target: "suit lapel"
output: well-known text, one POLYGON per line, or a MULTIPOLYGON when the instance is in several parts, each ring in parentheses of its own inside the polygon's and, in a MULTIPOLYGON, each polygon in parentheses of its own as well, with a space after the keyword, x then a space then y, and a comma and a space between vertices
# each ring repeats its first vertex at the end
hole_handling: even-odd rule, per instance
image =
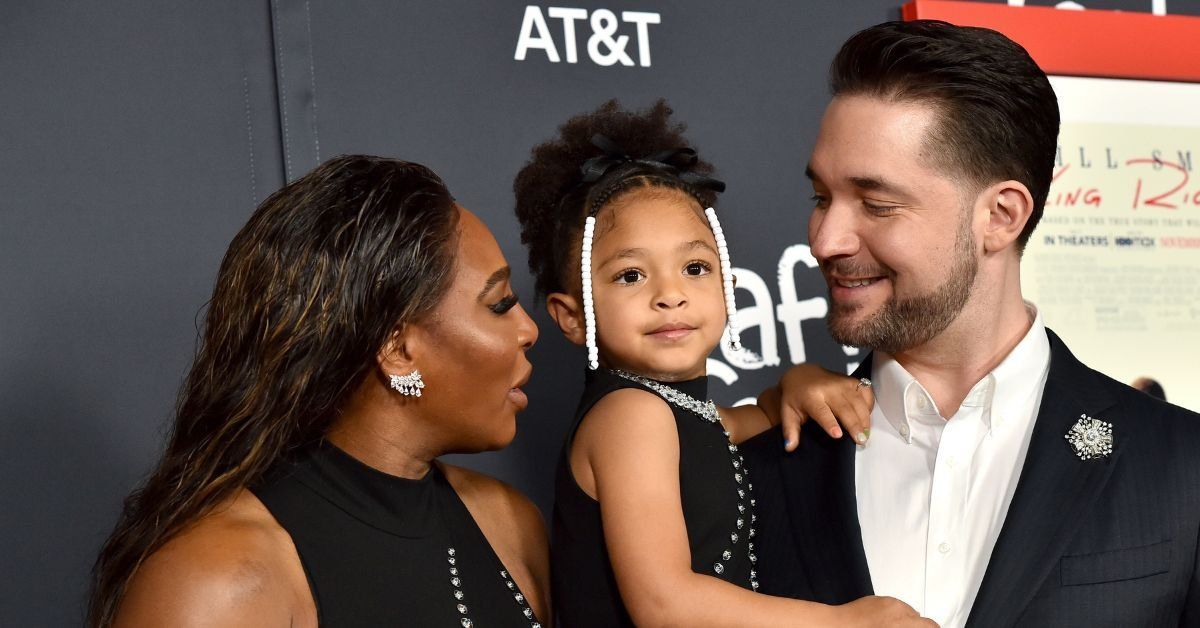
POLYGON ((1122 446, 1133 434, 1107 413, 1116 403, 1097 380, 1097 376, 1074 358, 1056 335, 1048 331, 1051 348, 1051 365, 1026 459, 1011 503, 969 618, 968 627, 1011 626, 1015 623, 1060 558, 1071 537, 1100 495, 1120 457, 1122 446), (1066 433, 1082 414, 1114 423, 1114 452, 1105 459, 1080 460, 1065 438, 1066 433))
MULTIPOLYGON (((834 604, 842 604, 873 593, 858 517, 855 484, 855 443, 847 436, 834 441, 813 420, 804 425, 800 447, 791 454, 786 454, 782 464, 782 482, 787 496, 788 513, 794 525, 795 544, 817 601, 834 604)), ((870 360, 869 355, 853 376, 862 377, 870 374, 870 360)))

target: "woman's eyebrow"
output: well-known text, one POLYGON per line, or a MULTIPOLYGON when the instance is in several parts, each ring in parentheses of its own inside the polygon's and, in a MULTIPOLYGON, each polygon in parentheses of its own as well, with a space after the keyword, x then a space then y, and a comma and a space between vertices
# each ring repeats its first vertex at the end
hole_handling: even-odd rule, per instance
POLYGON ((481 300, 498 284, 509 279, 511 272, 510 267, 506 266, 492 273, 486 281, 483 288, 477 296, 477 300, 481 300))

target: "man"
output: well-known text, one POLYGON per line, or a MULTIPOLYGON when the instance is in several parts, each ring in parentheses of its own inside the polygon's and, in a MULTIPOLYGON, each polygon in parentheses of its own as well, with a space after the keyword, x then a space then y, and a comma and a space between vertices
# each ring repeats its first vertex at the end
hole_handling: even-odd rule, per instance
POLYGON ((1043 323, 1035 305, 1022 300, 1020 255, 1042 213, 1050 182, 1059 122, 1056 97, 1045 75, 1020 46, 991 30, 921 21, 881 24, 847 40, 831 67, 831 99, 807 171, 815 194, 809 241, 830 289, 829 329, 838 342, 873 349, 856 374, 873 382, 872 432, 866 445, 830 438, 810 422, 795 453, 783 453, 777 433, 747 447, 757 497, 759 572, 763 592, 839 604, 871 593, 897 597, 943 626, 1135 626, 1200 625, 1200 588, 1196 567, 1200 512, 1200 420, 1192 413, 1150 398, 1081 364, 1043 323))

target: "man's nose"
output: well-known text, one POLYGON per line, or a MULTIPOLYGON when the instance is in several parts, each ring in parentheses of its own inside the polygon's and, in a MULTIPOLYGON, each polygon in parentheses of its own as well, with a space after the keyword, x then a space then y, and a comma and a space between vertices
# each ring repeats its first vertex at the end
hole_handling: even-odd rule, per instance
POLYGON ((841 257, 852 256, 857 253, 861 245, 861 240, 858 231, 858 222, 851 208, 836 204, 824 209, 816 209, 810 218, 809 229, 809 240, 812 253, 819 261, 841 257))

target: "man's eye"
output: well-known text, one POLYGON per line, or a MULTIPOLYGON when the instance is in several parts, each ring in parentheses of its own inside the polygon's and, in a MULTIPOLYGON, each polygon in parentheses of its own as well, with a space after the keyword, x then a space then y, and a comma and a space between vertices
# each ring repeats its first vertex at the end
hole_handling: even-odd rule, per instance
POLYGON ((864 201, 863 202, 863 206, 872 213, 879 214, 885 214, 890 213, 898 209, 896 206, 886 205, 880 205, 864 201))
POLYGON ((707 263, 699 261, 694 261, 687 264, 684 269, 684 274, 691 276, 700 276, 705 275, 711 272, 711 267, 707 263))
POLYGON ((639 270, 633 269, 626 269, 616 275, 615 280, 617 283, 626 284, 630 284, 638 282, 644 275, 639 270))
POLYGON ((824 196, 819 194, 815 194, 810 198, 814 204, 815 208, 825 208, 828 204, 828 199, 824 196))

